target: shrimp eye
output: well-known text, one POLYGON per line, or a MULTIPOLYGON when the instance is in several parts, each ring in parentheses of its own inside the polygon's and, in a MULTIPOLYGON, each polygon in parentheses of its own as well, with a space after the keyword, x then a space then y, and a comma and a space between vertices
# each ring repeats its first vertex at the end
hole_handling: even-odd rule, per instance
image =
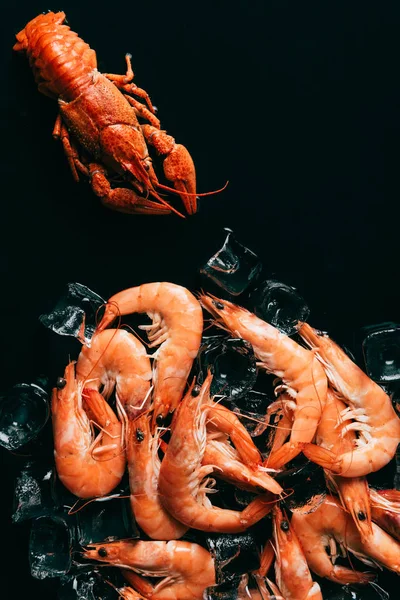
POLYGON ((101 557, 107 557, 107 552, 106 548, 102 547, 101 546, 98 550, 98 555, 101 557))
POLYGON ((201 393, 200 392, 201 389, 199 385, 195 385, 192 391, 192 396, 196 397, 197 396, 201 393))
POLYGON ((161 426, 163 424, 164 420, 162 414, 158 414, 160 415, 157 415, 156 420, 157 425, 161 426))
POLYGON ((289 525, 288 521, 284 520, 283 520, 280 525, 281 530, 285 532, 289 531, 289 525))
POLYGON ((137 429, 136 432, 136 438, 138 442, 142 442, 143 441, 145 436, 143 431, 139 429, 137 429))
POLYGON ((218 309, 221 310, 225 309, 224 308, 224 304, 218 301, 213 301, 214 306, 218 309))
POLYGON ((57 380, 56 385, 57 389, 61 390, 62 389, 65 387, 67 382, 66 379, 62 378, 63 377, 58 377, 57 380))
POLYGON ((366 515, 363 511, 359 511, 357 514, 358 519, 361 521, 365 521, 366 519, 366 515))

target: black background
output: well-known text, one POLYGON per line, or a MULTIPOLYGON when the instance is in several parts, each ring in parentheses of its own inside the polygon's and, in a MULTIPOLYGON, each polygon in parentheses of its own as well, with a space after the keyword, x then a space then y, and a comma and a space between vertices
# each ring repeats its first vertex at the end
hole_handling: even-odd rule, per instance
MULTIPOLYGON (((196 290, 198 268, 223 243, 223 227, 231 227, 240 241, 254 250, 264 262, 266 272, 298 288, 310 305, 313 325, 335 332, 341 341, 351 342, 362 325, 400 320, 398 273, 400 94, 400 5, 395 2, 292 2, 288 1, 214 2, 64 2, 54 5, 22 1, 2 7, 2 107, 0 117, 2 127, 0 268, 1 272, 2 389, 43 372, 53 379, 62 373, 69 354, 78 355, 78 344, 47 331, 38 321, 38 316, 52 307, 69 280, 81 282, 106 298, 125 287, 166 279, 196 290), (100 71, 122 73, 125 69, 124 54, 131 51, 136 83, 149 92, 164 128, 190 150, 196 165, 199 193, 215 189, 230 181, 224 193, 202 199, 199 214, 184 220, 177 217, 138 217, 115 213, 102 207, 86 182, 75 184, 60 146, 50 137, 57 112, 57 103, 38 93, 26 58, 11 52, 15 34, 33 17, 47 10, 65 10, 70 27, 96 50, 100 71)), ((2 449, 0 568, 2 597, 55 597, 51 585, 33 580, 29 575, 26 528, 10 524, 13 474, 8 454, 2 449)))

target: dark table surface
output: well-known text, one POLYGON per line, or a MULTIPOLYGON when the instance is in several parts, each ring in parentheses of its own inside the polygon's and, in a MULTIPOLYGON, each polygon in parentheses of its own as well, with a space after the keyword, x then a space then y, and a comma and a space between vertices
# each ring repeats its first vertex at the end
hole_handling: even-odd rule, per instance
MULTIPOLYGON (((55 5, 22 1, 2 7, 2 187, 2 230, 0 241, 2 340, 2 390, 45 372, 53 382, 63 372, 70 346, 40 324, 37 317, 52 308, 68 281, 79 281, 106 298, 119 290, 145 282, 167 280, 196 290, 199 266, 219 248, 224 238, 223 226, 232 228, 238 239, 259 255, 268 273, 297 288, 309 303, 311 324, 334 333, 344 342, 350 342, 363 325, 400 320, 399 274, 400 48, 400 7, 398 3, 214 2, 185 3, 167 2, 65 2, 55 5), (31 18, 49 9, 65 11, 70 25, 97 53, 100 71, 124 73, 126 52, 131 52, 136 83, 147 90, 158 109, 162 126, 189 149, 196 165, 199 193, 216 189, 229 180, 228 188, 220 194, 202 198, 198 214, 184 220, 177 217, 133 217, 105 209, 86 183, 75 184, 60 146, 50 136, 58 109, 56 103, 38 92, 26 58, 11 51, 15 35, 31 18)), ((0 557, 1 598, 55 597, 52 584, 33 580, 28 572, 28 528, 10 524, 14 460, 0 447, 3 466, 0 557)))

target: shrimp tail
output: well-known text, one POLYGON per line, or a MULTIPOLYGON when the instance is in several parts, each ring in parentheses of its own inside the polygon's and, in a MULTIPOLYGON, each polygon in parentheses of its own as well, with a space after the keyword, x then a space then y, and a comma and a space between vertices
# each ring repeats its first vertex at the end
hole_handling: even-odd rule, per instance
POLYGON ((311 443, 305 443, 302 450, 304 455, 313 462, 334 473, 339 474, 342 472, 342 467, 341 465, 342 461, 340 458, 338 459, 337 455, 331 451, 311 443))
POLYGON ((275 503, 275 501, 272 496, 273 495, 267 493, 260 496, 256 498, 242 511, 240 520, 243 525, 249 527, 256 523, 270 513, 275 503))
POLYGON ((352 583, 365 584, 375 580, 376 576, 374 573, 362 572, 357 571, 338 565, 334 565, 332 570, 328 577, 330 580, 343 585, 352 583))
POLYGON ((287 442, 277 450, 271 453, 268 457, 264 462, 264 466, 269 468, 276 469, 281 469, 283 466, 291 461, 302 452, 305 445, 311 445, 300 442, 294 443, 287 442))

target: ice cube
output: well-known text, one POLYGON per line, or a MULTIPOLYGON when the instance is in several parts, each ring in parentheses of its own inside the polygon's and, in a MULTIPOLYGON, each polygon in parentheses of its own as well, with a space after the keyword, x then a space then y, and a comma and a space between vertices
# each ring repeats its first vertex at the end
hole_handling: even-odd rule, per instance
POLYGON ((287 335, 292 335, 297 331, 298 323, 307 321, 310 311, 304 300, 294 287, 285 284, 273 279, 262 281, 250 295, 250 308, 258 317, 272 325, 287 335))
MULTIPOLYGON (((83 573, 71 576, 68 575, 61 578, 61 585, 57 595, 58 600, 117 600, 119 595, 111 585, 106 581, 105 577, 109 580, 114 578, 111 570, 103 569, 103 576, 95 570, 88 573, 83 573), (105 572, 107 570, 107 576, 105 572)), ((122 585, 122 577, 117 584, 122 585)))
POLYGON ((285 499, 286 505, 290 511, 305 514, 314 512, 323 501, 327 493, 326 484, 323 469, 319 466, 307 460, 303 455, 299 455, 284 468, 286 469, 276 475, 275 479, 285 487, 286 482, 292 493, 285 499))
POLYGON ((16 478, 14 493, 14 511, 12 515, 12 522, 17 523, 30 519, 48 514, 53 511, 56 506, 56 502, 54 490, 56 475, 54 466, 50 464, 43 464, 31 461, 27 461, 16 478))
POLYGON ((74 520, 68 524, 66 518, 56 515, 50 515, 48 516, 42 516, 34 520, 31 527, 29 543, 29 560, 31 573, 34 578, 41 579, 59 577, 68 573, 71 567, 72 561, 71 555, 74 541, 74 520))
POLYGON ((234 579, 236 577, 254 570, 258 569, 260 565, 259 553, 256 540, 252 532, 249 531, 241 534, 208 534, 206 537, 206 543, 209 551, 214 560, 217 584, 234 579))
POLYGON ((236 400, 251 390, 255 383, 257 376, 256 359, 251 344, 244 340, 239 338, 229 338, 222 336, 212 336, 203 338, 202 345, 198 357, 198 370, 204 379, 208 369, 210 368, 213 374, 213 378, 211 388, 211 395, 219 395, 229 399, 236 400))
POLYGON ((240 420, 252 437, 258 437, 268 428, 269 418, 267 415, 267 407, 276 399, 271 397, 267 394, 254 390, 250 390, 239 398, 231 403, 232 410, 239 416, 240 420))
POLYGON ((389 323, 383 323, 383 324, 364 329, 368 332, 362 343, 362 347, 367 374, 375 381, 379 383, 388 383, 400 381, 400 325, 389 323))
POLYGON ((99 309, 107 302, 97 294, 85 286, 79 283, 69 283, 65 292, 59 300, 52 311, 39 317, 40 322, 48 328, 60 335, 76 337, 83 344, 89 345, 97 325, 99 309))
POLYGON ((129 499, 120 497, 110 496, 103 498, 97 499, 83 506, 76 514, 77 518, 78 538, 79 543, 83 546, 91 543, 106 542, 114 541, 120 539, 135 538, 139 538, 139 533, 136 527, 132 514, 129 499))
POLYGON ((262 268, 262 264, 256 254, 236 240, 233 233, 230 229, 224 228, 228 233, 222 248, 213 256, 209 260, 200 270, 201 274, 209 278, 220 287, 230 294, 236 296, 244 292, 256 279, 260 273, 262 268))
POLYGON ((0 399, 0 445, 9 450, 15 450, 23 446, 38 436, 49 418, 50 411, 49 406, 48 395, 42 388, 35 384, 31 383, 21 383, 13 386, 9 392, 0 399))
POLYGON ((245 590, 248 577, 247 575, 240 576, 236 575, 229 580, 219 585, 207 588, 205 592, 205 600, 240 600, 240 598, 252 598, 245 590))

